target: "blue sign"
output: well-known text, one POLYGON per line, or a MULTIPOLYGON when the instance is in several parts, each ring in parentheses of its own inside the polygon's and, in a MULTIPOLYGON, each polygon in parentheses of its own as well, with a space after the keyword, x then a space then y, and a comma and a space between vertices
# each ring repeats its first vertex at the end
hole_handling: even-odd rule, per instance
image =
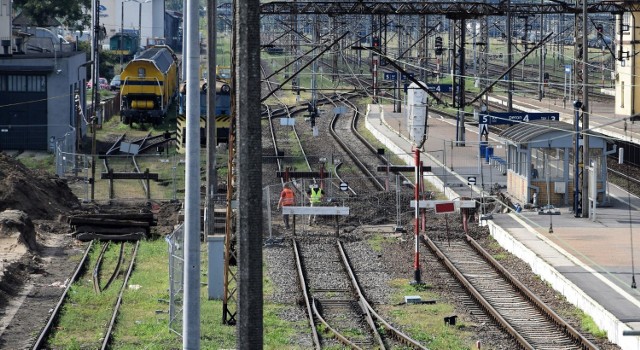
POLYGON ((384 80, 391 80, 395 81, 397 78, 397 73, 395 72, 384 72, 384 80))
POLYGON ((572 68, 572 66, 570 65, 565 65, 565 74, 571 74, 572 68))
POLYGON ((559 121, 559 113, 537 113, 515 112, 510 113, 508 112, 503 112, 499 113, 495 112, 492 112, 488 114, 480 114, 479 119, 479 124, 497 125, 499 124, 508 125, 512 125, 518 123, 527 122, 535 120, 546 120, 559 121))
MULTIPOLYGON (((429 91, 439 93, 448 93, 452 91, 452 85, 450 84, 426 84, 429 91)), ((405 82, 404 87, 404 92, 407 93, 409 85, 411 84, 405 82)), ((419 88, 414 88, 417 89, 421 89, 419 88)))
POLYGON ((448 93, 452 91, 452 85, 450 84, 427 84, 427 89, 428 87, 429 91, 436 92, 444 93, 448 93))
MULTIPOLYGON (((407 80, 407 76, 403 73, 401 75, 401 80, 407 80)), ((409 76, 412 78, 414 78, 414 74, 413 73, 409 73, 409 76)))

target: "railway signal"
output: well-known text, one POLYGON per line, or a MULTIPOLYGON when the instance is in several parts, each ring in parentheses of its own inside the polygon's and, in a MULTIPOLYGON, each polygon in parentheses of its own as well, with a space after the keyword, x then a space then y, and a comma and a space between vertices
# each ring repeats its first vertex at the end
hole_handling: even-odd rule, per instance
POLYGON ((435 54, 438 55, 442 55, 443 51, 443 41, 442 37, 439 36, 435 38, 435 54))

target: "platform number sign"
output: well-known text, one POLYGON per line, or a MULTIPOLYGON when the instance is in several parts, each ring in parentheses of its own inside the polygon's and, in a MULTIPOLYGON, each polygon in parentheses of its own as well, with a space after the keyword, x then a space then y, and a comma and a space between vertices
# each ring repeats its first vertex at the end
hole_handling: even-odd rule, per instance
POLYGON ((341 182, 339 187, 341 191, 347 191, 349 188, 349 186, 347 182, 341 182))

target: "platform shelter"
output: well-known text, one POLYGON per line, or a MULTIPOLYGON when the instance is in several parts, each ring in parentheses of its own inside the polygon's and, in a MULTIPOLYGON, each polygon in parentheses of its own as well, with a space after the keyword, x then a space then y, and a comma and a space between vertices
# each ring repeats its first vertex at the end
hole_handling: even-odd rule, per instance
MULTIPOLYGON (((575 127, 571 124, 558 121, 539 120, 513 125, 503 131, 498 135, 506 144, 506 160, 499 160, 506 164, 507 174, 507 192, 521 202, 535 204, 542 206, 548 203, 557 207, 573 205, 574 197, 574 143, 575 127)), ((584 174, 596 174, 595 182, 597 189, 597 205, 609 205, 609 200, 607 193, 607 155, 613 153, 616 149, 610 149, 610 144, 604 136, 596 133, 589 133, 589 152, 591 161, 584 174)))

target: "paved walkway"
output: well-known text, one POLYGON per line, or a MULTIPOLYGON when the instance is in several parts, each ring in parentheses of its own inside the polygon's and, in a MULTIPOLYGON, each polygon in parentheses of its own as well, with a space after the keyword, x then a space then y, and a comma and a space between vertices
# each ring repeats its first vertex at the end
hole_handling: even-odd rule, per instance
MULTIPOLYGON (((631 287, 634 271, 640 286, 640 272, 631 266, 639 267, 640 253, 640 219, 636 219, 640 205, 640 198, 628 196, 624 190, 610 185, 611 207, 596 209, 595 221, 584 218, 576 218, 565 208, 560 209, 561 215, 540 215, 535 211, 525 211, 521 213, 494 214, 493 219, 486 222, 493 236, 502 246, 531 265, 533 270, 560 292, 572 303, 582 309, 593 318, 600 328, 607 331, 609 339, 625 349, 640 350, 640 337, 622 336, 623 330, 640 330, 640 291, 631 287)), ((445 193, 451 199, 480 193, 483 186, 487 195, 491 184, 506 185, 506 178, 500 170, 479 158, 477 127, 466 127, 466 147, 457 147, 450 142, 455 139, 455 121, 430 115, 428 137, 420 154, 425 164, 432 166, 433 175, 425 178, 445 193), (477 177, 476 186, 468 186, 468 177, 477 177)), ((412 143, 408 141, 404 118, 401 113, 393 113, 393 106, 369 105, 366 122, 367 128, 394 153, 404 159, 407 164, 413 164, 412 143)), ((490 139, 496 155, 503 156, 504 149, 499 148, 500 140, 490 139)))

